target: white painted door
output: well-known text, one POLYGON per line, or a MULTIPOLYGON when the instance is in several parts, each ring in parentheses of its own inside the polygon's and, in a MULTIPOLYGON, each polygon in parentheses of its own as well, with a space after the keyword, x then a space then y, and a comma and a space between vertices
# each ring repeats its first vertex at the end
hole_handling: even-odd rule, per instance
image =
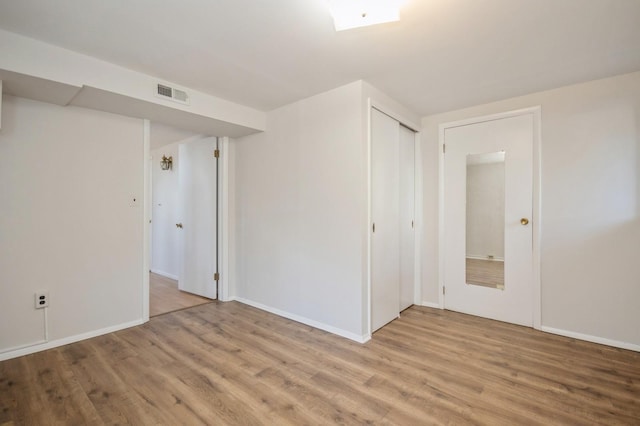
POLYGON ((414 225, 415 197, 415 132, 403 126, 400 126, 399 144, 400 156, 399 162, 400 184, 400 220, 399 224, 400 242, 400 300, 399 311, 403 310, 414 304, 414 292, 415 288, 414 279, 415 247, 414 225))
MULTIPOLYGON (((527 326, 533 326, 532 198, 533 192, 533 161, 532 157, 533 137, 533 114, 525 114, 512 117, 446 128, 444 135, 445 148, 444 161, 444 282, 445 289, 444 304, 446 309, 527 326), (474 267, 471 262, 478 260, 490 266, 499 264, 490 251, 484 260, 477 255, 469 256, 466 248, 468 233, 467 225, 475 221, 486 227, 490 226, 491 214, 482 219, 467 216, 467 202, 475 202, 466 189, 474 186, 474 181, 468 180, 473 166, 497 157, 503 157, 503 196, 503 215, 501 219, 504 243, 503 284, 494 286, 479 285, 468 275, 474 267)), ((496 190, 482 186, 483 191, 490 194, 496 190)))
POLYGON ((375 109, 371 109, 371 120, 372 214, 371 245, 371 328, 372 332, 398 317, 400 301, 399 295, 400 265, 399 206, 399 180, 399 122, 375 109))
POLYGON ((179 281, 179 289, 215 300, 217 292, 214 276, 216 270, 217 248, 217 213, 216 209, 217 183, 217 166, 214 154, 217 142, 214 136, 179 145, 179 196, 180 224, 181 263, 179 281))

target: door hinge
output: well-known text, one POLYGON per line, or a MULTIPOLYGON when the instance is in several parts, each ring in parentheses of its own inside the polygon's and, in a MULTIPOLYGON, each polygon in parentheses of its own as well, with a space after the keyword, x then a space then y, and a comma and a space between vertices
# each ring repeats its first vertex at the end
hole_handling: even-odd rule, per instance
POLYGON ((220 275, 217 271, 214 275, 214 279, 215 281, 219 281, 220 279, 220 275))
POLYGON ((447 145, 443 144, 443 154, 446 153, 446 146, 447 145))
POLYGON ((446 289, 443 285, 443 295, 447 294, 446 293, 446 289))
POLYGON ((219 149, 215 149, 214 152, 214 156, 215 158, 219 158, 220 156, 220 151, 219 149))

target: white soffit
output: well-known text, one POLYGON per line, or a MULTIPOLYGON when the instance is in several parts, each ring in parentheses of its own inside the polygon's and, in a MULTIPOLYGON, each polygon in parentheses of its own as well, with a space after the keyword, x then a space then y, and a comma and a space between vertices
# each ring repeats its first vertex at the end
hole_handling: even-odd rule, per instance
POLYGON ((236 138, 259 132, 258 130, 211 118, 189 112, 123 95, 88 86, 84 86, 80 92, 71 100, 70 105, 94 109, 127 116, 146 119, 181 129, 187 129, 195 133, 212 136, 225 136, 236 138))
POLYGON ((259 132, 258 130, 211 118, 119 94, 86 86, 77 86, 0 69, 0 81, 2 81, 2 93, 5 94, 63 106, 71 105, 99 110, 112 113, 145 119, 179 129, 188 136, 196 134, 202 134, 218 136, 240 137, 259 132))
POLYGON ((53 81, 4 70, 0 70, 0 78, 3 82, 3 93, 15 96, 54 104, 63 106, 68 104, 82 87, 53 81))

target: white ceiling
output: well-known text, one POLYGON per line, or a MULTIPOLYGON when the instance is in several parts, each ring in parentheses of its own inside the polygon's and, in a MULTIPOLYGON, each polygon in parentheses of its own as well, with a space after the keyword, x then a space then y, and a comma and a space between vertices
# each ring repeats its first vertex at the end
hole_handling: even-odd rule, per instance
POLYGON ((598 78, 640 70, 640 0, 404 0, 400 22, 336 33, 325 0, 0 0, 0 27, 8 30, 93 56, 191 88, 262 110, 268 110, 358 79, 364 79, 422 115, 454 109, 598 78))

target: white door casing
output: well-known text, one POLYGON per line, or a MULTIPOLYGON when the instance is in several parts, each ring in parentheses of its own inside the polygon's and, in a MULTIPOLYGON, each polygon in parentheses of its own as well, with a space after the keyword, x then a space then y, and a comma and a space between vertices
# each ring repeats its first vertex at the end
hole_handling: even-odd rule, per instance
POLYGON ((217 249, 217 213, 216 209, 217 177, 217 163, 214 154, 217 144, 217 137, 208 137, 179 145, 179 195, 180 223, 183 228, 179 228, 181 251, 179 289, 185 291, 213 299, 217 297, 216 282, 214 278, 216 271, 217 249))
POLYGON ((533 166, 534 114, 530 112, 524 114, 444 128, 444 142, 446 149, 444 156, 444 198, 443 281, 446 292, 444 296, 444 307, 452 310, 522 325, 534 326, 534 312, 533 241, 533 166), (505 151, 505 289, 498 289, 466 284, 465 270, 466 186, 466 155, 495 152, 505 151), (529 219, 528 225, 521 225, 521 218, 529 219))

